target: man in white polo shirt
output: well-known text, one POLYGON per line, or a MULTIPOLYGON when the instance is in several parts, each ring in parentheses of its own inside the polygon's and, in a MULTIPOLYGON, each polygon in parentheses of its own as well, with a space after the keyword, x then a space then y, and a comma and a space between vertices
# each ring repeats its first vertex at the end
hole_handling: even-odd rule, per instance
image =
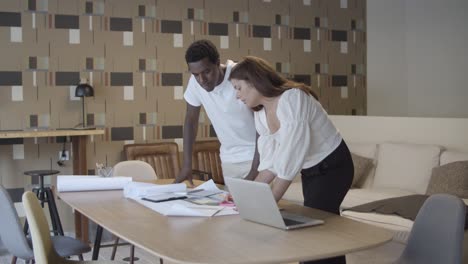
POLYGON ((221 145, 220 155, 224 177, 230 177, 254 179, 258 173, 257 168, 259 163, 258 154, 256 150, 256 133, 253 114, 252 110, 236 98, 236 92, 228 79, 231 69, 236 64, 229 59, 225 65, 220 63, 219 54, 214 44, 208 40, 198 40, 190 45, 185 56, 191 76, 184 95, 187 105, 183 136, 183 145, 184 155, 182 169, 174 182, 181 182, 188 179, 192 184, 192 149, 197 133, 201 106, 203 106, 213 126, 221 145))

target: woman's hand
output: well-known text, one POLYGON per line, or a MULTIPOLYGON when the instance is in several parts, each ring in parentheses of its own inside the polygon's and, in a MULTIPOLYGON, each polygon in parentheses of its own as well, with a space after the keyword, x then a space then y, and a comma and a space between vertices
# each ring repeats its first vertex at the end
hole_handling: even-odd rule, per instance
POLYGON ((232 202, 233 202, 233 198, 231 194, 229 194, 229 193, 225 195, 223 202, 227 203, 232 202))

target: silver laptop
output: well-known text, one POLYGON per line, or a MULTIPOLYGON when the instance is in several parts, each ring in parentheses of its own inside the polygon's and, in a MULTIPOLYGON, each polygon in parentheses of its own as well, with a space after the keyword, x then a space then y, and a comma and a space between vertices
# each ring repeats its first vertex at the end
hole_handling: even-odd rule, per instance
POLYGON ((244 219, 266 225, 287 230, 323 224, 324 220, 315 219, 279 210, 270 187, 268 184, 264 183, 225 177, 225 181, 239 211, 241 217, 244 219))

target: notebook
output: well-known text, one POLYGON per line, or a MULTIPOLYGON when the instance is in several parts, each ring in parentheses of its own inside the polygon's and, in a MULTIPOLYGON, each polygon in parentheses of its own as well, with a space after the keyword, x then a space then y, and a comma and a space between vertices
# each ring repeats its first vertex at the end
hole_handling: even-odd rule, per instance
POLYGON ((282 229, 288 230, 323 224, 323 220, 311 218, 285 211, 285 210, 280 211, 274 197, 270 187, 268 184, 264 183, 225 177, 225 181, 234 200, 241 217, 246 220, 282 229))

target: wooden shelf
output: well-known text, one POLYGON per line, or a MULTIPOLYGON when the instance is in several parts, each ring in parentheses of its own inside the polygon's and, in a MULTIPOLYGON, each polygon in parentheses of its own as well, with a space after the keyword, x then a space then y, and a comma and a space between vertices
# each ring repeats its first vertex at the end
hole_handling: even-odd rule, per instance
POLYGON ((59 129, 61 130, 34 130, 12 131, 0 131, 0 139, 13 138, 26 138, 47 137, 70 136, 81 136, 100 135, 104 135, 105 131, 102 129, 85 130, 81 130, 69 129, 65 130, 59 129))

